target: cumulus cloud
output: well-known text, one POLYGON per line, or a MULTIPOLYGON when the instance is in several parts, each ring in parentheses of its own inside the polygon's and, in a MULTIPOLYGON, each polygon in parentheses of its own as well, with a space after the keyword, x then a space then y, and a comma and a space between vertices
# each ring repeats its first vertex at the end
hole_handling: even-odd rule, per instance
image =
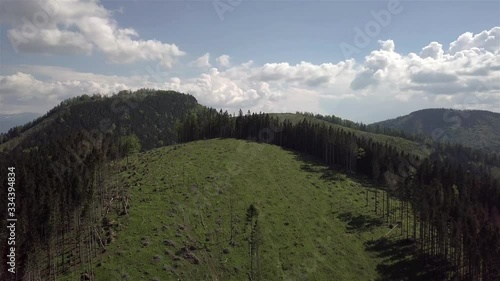
MULTIPOLYGON (((2 93, 12 93, 9 102, 15 104, 11 97, 34 96, 30 88, 37 87, 44 90, 35 91, 36 95, 45 96, 55 92, 58 98, 68 93, 76 94, 84 92, 91 93, 98 88, 111 92, 126 87, 133 89, 143 87, 170 89, 192 94, 204 105, 236 111, 240 108, 255 111, 272 111, 277 112, 303 110, 327 114, 334 114, 359 121, 369 122, 405 114, 410 111, 428 107, 453 107, 463 109, 477 108, 500 112, 500 43, 494 49, 489 36, 478 36, 488 42, 484 44, 473 38, 475 43, 468 48, 463 46, 453 52, 443 50, 441 43, 431 42, 417 53, 402 54, 397 52, 397 44, 391 40, 379 41, 380 47, 370 53, 360 62, 351 59, 334 63, 315 64, 303 61, 296 64, 280 62, 255 65, 252 61, 221 68, 211 68, 196 77, 153 77, 147 74, 130 77, 118 77, 76 72, 72 70, 32 66, 13 70, 11 74, 0 78, 2 93), (48 77, 48 81, 42 81, 33 77, 26 77, 27 73, 48 77)), ((495 34, 497 27, 479 34, 495 34)))
POLYGON ((393 40, 388 40, 384 41, 380 40, 378 41, 381 46, 381 50, 389 52, 394 52, 395 50, 395 45, 393 40))
POLYGON ((457 76, 453 74, 441 72, 431 71, 422 70, 412 74, 410 76, 412 82, 421 84, 438 83, 449 83, 454 82, 458 80, 457 76))
POLYGON ((193 65, 199 68, 206 68, 211 67, 210 60, 210 55, 209 53, 205 53, 205 54, 196 59, 192 64, 193 65))
POLYGON ((230 56, 228 55, 222 55, 217 58, 216 59, 217 63, 222 67, 229 67, 230 65, 230 56))
POLYGON ((291 65, 287 62, 277 63, 267 63, 260 67, 254 67, 250 72, 250 79, 268 82, 275 82, 290 85, 295 85, 299 86, 305 84, 311 86, 329 85, 337 79, 336 77, 342 74, 349 74, 353 66, 353 61, 349 60, 335 64, 331 63, 326 63, 318 65, 303 61, 295 65, 291 65))
POLYGON ((13 42, 19 42, 17 43, 13 43, 17 49, 18 48, 24 52, 32 52, 34 53, 39 52, 46 53, 50 50, 51 53, 66 55, 75 55, 82 54, 91 55, 94 46, 80 33, 70 31, 55 29, 41 29, 33 33, 29 40, 26 37, 24 32, 20 29, 11 29, 8 33, 9 39, 13 42))
MULTIPOLYGON (((34 75, 18 72, 13 74, 0 76, 0 105, 1 113, 8 113, 31 112, 45 113, 45 112, 65 99, 84 94, 92 94, 99 93, 108 94, 130 88, 124 83, 128 79, 102 79, 70 80, 53 80, 45 81, 37 79, 34 75)), ((86 75, 90 78, 98 78, 99 75, 86 75)))
POLYGON ((491 29, 483 31, 475 35, 471 32, 467 32, 459 36, 457 40, 450 43, 449 52, 452 55, 458 52, 475 48, 489 52, 493 53, 499 50, 500 46, 500 27, 495 27, 491 29))
POLYGON ((428 57, 434 59, 438 59, 442 57, 444 53, 443 48, 442 50, 442 45, 437 42, 431 42, 428 46, 424 47, 420 53, 420 57, 422 58, 426 58, 428 57))
POLYGON ((370 70, 365 70, 363 71, 358 73, 354 79, 352 80, 351 85, 350 84, 352 90, 359 90, 366 89, 368 86, 373 85, 378 83, 378 82, 374 77, 374 72, 370 70))
POLYGON ((111 12, 107 10, 97 1, 69 0, 64 1, 50 0, 36 0, 32 1, 0 1, 0 22, 13 26, 6 33, 15 51, 51 54, 90 54, 95 50, 102 52, 110 63, 132 63, 142 61, 160 61, 163 67, 170 68, 177 59, 185 54, 174 44, 169 44, 154 40, 143 40, 135 30, 130 28, 121 28, 113 17, 111 12))

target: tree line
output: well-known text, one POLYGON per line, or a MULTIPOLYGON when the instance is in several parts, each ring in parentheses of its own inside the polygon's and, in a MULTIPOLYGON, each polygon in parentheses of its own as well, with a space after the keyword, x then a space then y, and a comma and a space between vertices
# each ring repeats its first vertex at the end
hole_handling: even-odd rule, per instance
POLYGON ((498 280, 500 276, 500 191, 498 180, 489 173, 488 164, 496 164, 496 156, 483 155, 477 150, 471 150, 459 145, 440 144, 428 158, 422 159, 412 154, 352 133, 320 123, 304 120, 294 124, 287 120, 282 121, 267 114, 243 114, 241 110, 236 117, 224 112, 206 108, 190 114, 177 128, 178 140, 182 142, 213 138, 225 138, 248 139, 276 145, 315 156, 320 159, 328 166, 350 172, 357 172, 387 186, 380 194, 375 194, 375 211, 381 214, 387 222, 399 225, 401 232, 418 245, 420 253, 433 259, 439 259, 439 269, 448 272, 461 280, 498 280))
POLYGON ((316 114, 309 112, 295 112, 297 114, 325 121, 329 123, 335 124, 354 129, 366 132, 388 135, 389 136, 399 137, 415 141, 422 142, 426 140, 426 136, 422 134, 411 134, 399 129, 390 128, 382 126, 379 124, 365 124, 361 122, 356 122, 333 115, 326 115, 316 114))

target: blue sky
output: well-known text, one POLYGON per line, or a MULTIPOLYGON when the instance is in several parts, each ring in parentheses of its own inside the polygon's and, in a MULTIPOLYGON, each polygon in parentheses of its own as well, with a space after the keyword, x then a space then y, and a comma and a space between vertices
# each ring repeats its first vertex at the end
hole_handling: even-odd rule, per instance
POLYGON ((14 113, 32 111, 43 113, 63 99, 88 92, 110 94, 124 88, 154 87, 192 93, 203 104, 236 112, 238 108, 260 111, 310 111, 338 116, 368 123, 402 115, 425 107, 477 108, 500 112, 500 1, 234 1, 218 0, 195 1, 108 1, 50 0, 1 2, 0 113, 14 113), (368 45, 356 44, 356 27, 366 35, 368 45), (373 14, 390 14, 388 22, 378 21, 373 14), (342 45, 355 47, 357 51, 347 54, 341 50, 342 45), (26 20, 35 26, 32 33, 27 32, 26 20), (483 69, 482 75, 463 74, 483 69), (370 35, 366 28, 371 24, 376 27, 370 35), (226 61, 216 60, 224 54, 226 61), (396 7, 397 13, 390 9, 396 7))

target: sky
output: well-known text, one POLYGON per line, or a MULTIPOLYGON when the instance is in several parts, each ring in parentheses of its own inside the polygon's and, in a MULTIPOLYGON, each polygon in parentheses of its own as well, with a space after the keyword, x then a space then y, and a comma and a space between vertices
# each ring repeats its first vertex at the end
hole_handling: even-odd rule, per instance
POLYGON ((84 94, 110 95, 126 89, 152 88, 178 91, 191 94, 202 104, 235 113, 239 111, 288 112, 304 111, 337 116, 359 122, 370 123, 400 116, 424 108, 480 109, 500 112, 500 1, 434 1, 246 0, 138 0, 134 1, 60 0, 0 0, 0 114, 34 112, 43 114, 65 99, 84 94))

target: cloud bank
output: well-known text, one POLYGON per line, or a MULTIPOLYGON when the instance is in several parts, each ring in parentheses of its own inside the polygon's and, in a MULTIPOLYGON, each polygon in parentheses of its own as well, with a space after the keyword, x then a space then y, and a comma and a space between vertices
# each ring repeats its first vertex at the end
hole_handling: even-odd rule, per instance
POLYGON ((127 76, 114 76, 79 72, 73 69, 48 66, 8 66, 0 76, 0 111, 7 113, 30 111, 44 112, 65 98, 77 95, 97 93, 110 94, 125 89, 137 89, 143 87, 175 90, 192 94, 203 104, 236 112, 239 108, 257 111, 310 111, 326 114, 335 114, 347 118, 369 122, 374 121, 375 112, 385 112, 387 118, 425 107, 478 108, 500 112, 500 26, 474 34, 466 31, 451 43, 432 41, 415 53, 402 54, 397 51, 397 43, 392 40, 380 40, 378 49, 371 51, 361 62, 353 59, 315 64, 305 61, 295 64, 284 62, 273 62, 256 65, 252 61, 235 63, 235 59, 225 54, 215 57, 216 68, 210 62, 210 54, 206 53, 189 64, 199 74, 183 77, 179 74, 173 76, 166 72, 156 73, 150 69, 172 69, 176 61, 186 54, 175 45, 153 40, 142 39, 134 29, 120 27, 113 18, 113 14, 96 1, 63 1, 47 0, 43 6, 37 1, 2 1, 1 21, 9 24, 8 35, 13 44, 19 51, 65 55, 103 53, 109 63, 132 63, 141 62, 158 63, 156 68, 148 66, 143 75, 127 76))
POLYGON ((63 0, 65 1, 45 0, 43 1, 0 1, 0 23, 12 26, 7 33, 10 43, 16 51, 25 52, 62 55, 60 54, 73 55, 82 54, 89 55, 96 51, 103 53, 109 63, 124 64, 145 61, 159 61, 164 68, 171 68, 176 60, 185 54, 174 44, 169 44, 154 40, 141 40, 139 34, 132 28, 121 28, 113 17, 111 12, 107 10, 96 1, 63 0))

